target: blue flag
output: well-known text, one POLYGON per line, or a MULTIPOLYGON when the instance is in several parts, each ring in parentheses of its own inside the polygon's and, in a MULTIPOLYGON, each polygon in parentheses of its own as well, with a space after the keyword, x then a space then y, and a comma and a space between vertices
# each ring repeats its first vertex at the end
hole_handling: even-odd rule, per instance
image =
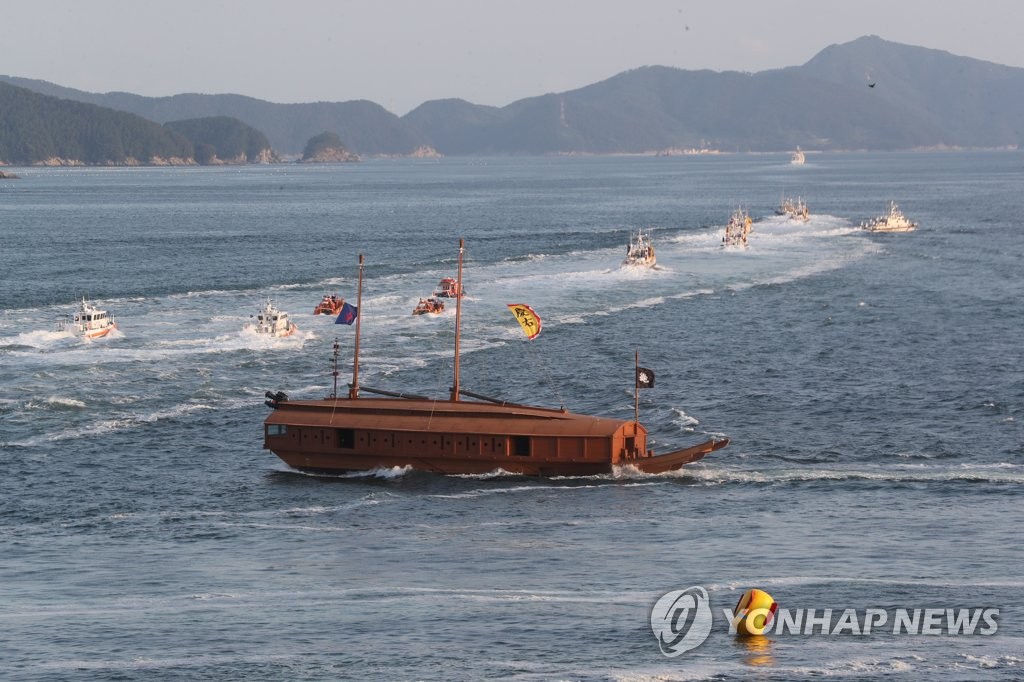
POLYGON ((341 324, 352 325, 358 314, 358 308, 348 303, 344 303, 336 320, 335 324, 341 324))

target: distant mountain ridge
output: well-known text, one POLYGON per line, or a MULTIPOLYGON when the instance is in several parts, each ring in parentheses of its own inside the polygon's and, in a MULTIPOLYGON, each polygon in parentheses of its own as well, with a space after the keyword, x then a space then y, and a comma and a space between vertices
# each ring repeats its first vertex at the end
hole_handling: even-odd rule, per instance
POLYGON ((755 73, 695 71, 659 66, 637 68, 575 90, 522 99, 503 107, 480 106, 458 99, 427 101, 401 118, 370 101, 277 104, 243 96, 187 94, 156 98, 123 93, 86 93, 39 81, 0 76, 1 80, 45 94, 127 111, 156 122, 222 116, 234 117, 265 134, 276 151, 299 156, 310 138, 327 131, 337 134, 347 149, 364 156, 409 154, 425 146, 447 155, 606 153, 649 153, 669 149, 712 149, 726 151, 782 151, 798 147, 814 150, 946 148, 1018 148, 1024 136, 1024 70, 927 48, 904 45, 868 35, 844 44, 828 46, 803 65, 755 73))
POLYGON ((336 133, 355 153, 376 154, 402 154, 428 143, 400 119, 377 104, 364 100, 334 103, 280 104, 234 94, 180 94, 168 97, 146 97, 125 92, 89 93, 41 81, 4 76, 0 76, 0 81, 52 96, 129 112, 158 123, 187 119, 226 116, 239 119, 266 135, 275 150, 287 154, 300 154, 310 138, 326 130, 336 133))
POLYGON ((565 153, 637 153, 673 148, 714 149, 726 151, 782 151, 800 146, 806 149, 908 149, 934 147, 1019 147, 1024 135, 1024 69, 1003 66, 925 48, 906 46, 869 36, 824 49, 804 65, 756 73, 693 71, 657 66, 641 67, 573 91, 520 100, 500 109, 472 105, 459 99, 427 102, 403 117, 428 136, 437 150, 445 154, 558 152, 565 153))

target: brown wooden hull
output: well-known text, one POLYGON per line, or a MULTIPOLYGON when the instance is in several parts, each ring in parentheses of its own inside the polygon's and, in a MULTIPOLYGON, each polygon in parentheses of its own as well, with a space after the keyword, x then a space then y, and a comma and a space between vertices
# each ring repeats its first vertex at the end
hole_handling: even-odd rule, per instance
POLYGON ((616 420, 528 406, 415 399, 358 399, 280 402, 265 421, 265 446, 291 467, 308 472, 353 472, 383 468, 404 467, 445 474, 484 474, 498 470, 533 476, 574 476, 610 473, 615 466, 631 466, 649 474, 675 470, 727 445, 728 439, 714 440, 663 455, 654 455, 646 450, 646 429, 632 420, 616 420))
POLYGON ((681 450, 645 458, 620 462, 620 464, 633 466, 646 473, 662 473, 678 469, 687 464, 703 459, 708 454, 729 444, 729 439, 725 438, 720 440, 712 440, 681 450))
MULTIPOLYGON (((406 468, 448 475, 479 475, 499 471, 530 476, 587 476, 611 473, 615 466, 611 462, 511 461, 506 458, 467 460, 440 457, 392 456, 345 454, 319 454, 282 450, 275 452, 288 466, 304 472, 333 474, 370 471, 375 469, 406 468)), ((686 465, 698 461, 710 453, 727 445, 728 439, 708 441, 684 450, 648 457, 620 460, 616 465, 633 467, 645 473, 657 474, 677 470, 686 465)))
POLYGON ((531 476, 577 476, 594 475, 611 472, 611 467, 608 463, 592 462, 518 462, 505 459, 475 460, 462 460, 439 457, 424 457, 406 456, 384 457, 376 455, 314 455, 297 452, 280 451, 275 453, 290 467, 304 472, 334 474, 409 467, 416 470, 449 475, 480 475, 500 471, 531 476))

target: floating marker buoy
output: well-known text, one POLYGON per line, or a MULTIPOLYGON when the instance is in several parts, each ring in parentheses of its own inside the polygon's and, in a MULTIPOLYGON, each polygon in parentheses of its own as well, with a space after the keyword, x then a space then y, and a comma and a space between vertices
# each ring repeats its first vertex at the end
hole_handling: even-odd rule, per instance
POLYGON ((734 610, 733 626, 738 636, 748 636, 763 635, 771 626, 778 606, 774 599, 766 592, 757 588, 747 590, 741 597, 734 610))

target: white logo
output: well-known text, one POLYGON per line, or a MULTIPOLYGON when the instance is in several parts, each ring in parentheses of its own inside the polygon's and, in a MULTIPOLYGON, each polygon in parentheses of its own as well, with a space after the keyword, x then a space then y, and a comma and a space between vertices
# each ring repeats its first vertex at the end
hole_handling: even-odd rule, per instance
POLYGON ((670 592, 662 596, 653 606, 650 617, 651 628, 658 641, 662 653, 668 657, 675 657, 698 646, 706 640, 711 630, 713 617, 707 592, 702 586, 694 586, 687 589, 670 592))
MULTIPOLYGON (((870 636, 874 633, 885 632, 894 635, 994 636, 999 628, 1000 609, 992 607, 954 608, 848 608, 844 609, 778 608, 772 602, 772 608, 745 609, 741 613, 747 616, 759 612, 775 615, 764 623, 763 634, 807 636, 870 636)), ((700 585, 685 589, 669 592, 658 599, 650 611, 650 625, 664 657, 676 657, 699 646, 708 638, 714 623, 708 592, 700 585)), ((723 608, 721 612, 730 634, 737 635, 738 614, 733 609, 723 608)))

